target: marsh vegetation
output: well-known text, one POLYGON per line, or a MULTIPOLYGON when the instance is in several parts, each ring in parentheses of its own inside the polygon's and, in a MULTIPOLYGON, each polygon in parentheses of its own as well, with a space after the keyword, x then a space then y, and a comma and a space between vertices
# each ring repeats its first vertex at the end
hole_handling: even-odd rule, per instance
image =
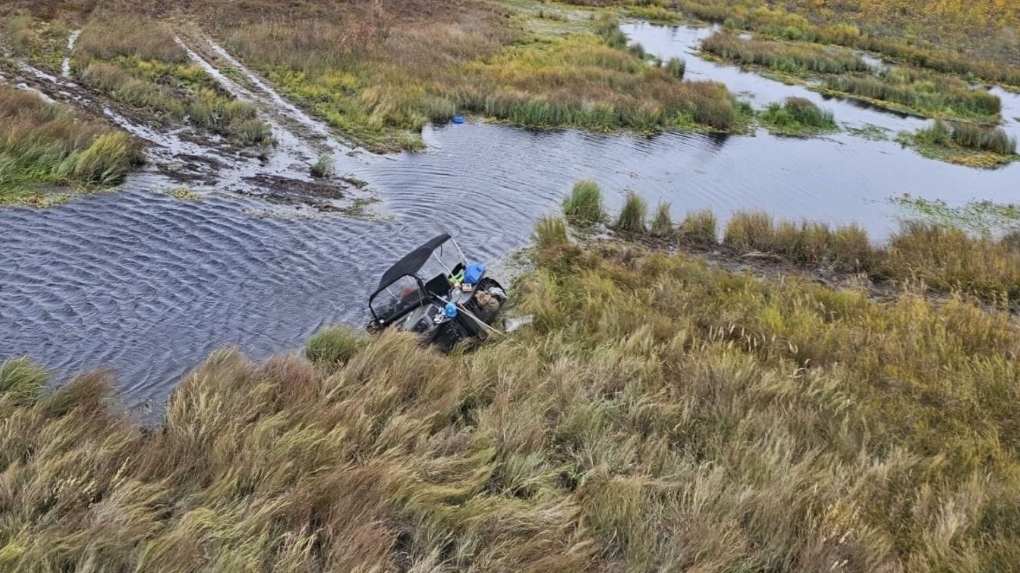
POLYGON ((39 185, 86 187, 101 187, 115 185, 136 165, 143 160, 138 145, 127 135, 98 120, 78 116, 71 107, 44 101, 37 93, 0 86, 0 204, 12 202, 37 202, 43 199, 37 190, 39 185))

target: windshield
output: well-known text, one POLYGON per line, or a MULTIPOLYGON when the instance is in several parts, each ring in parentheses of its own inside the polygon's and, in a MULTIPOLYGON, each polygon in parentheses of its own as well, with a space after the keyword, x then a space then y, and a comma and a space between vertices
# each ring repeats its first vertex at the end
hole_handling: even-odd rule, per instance
POLYGON ((436 277, 441 275, 445 277, 455 275, 459 272, 464 269, 465 262, 461 251, 454 241, 450 239, 437 247, 429 258, 422 266, 418 273, 424 282, 428 282, 436 277))
POLYGON ((421 306, 424 302, 423 294, 420 289, 417 281, 412 276, 404 275, 394 282, 388 285, 374 295, 369 304, 377 322, 388 322, 402 315, 412 309, 421 306))

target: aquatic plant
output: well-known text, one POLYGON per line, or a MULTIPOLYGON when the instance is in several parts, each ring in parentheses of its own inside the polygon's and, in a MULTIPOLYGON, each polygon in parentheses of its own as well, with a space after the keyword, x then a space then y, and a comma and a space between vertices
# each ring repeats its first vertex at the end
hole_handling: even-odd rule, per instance
POLYGON ((902 144, 915 149, 924 156, 945 161, 976 167, 992 168, 1018 159, 1016 152, 1017 146, 1016 140, 1008 136, 1002 128, 988 127, 977 125, 936 121, 929 127, 920 129, 913 133, 901 133, 896 139, 902 144))
POLYGON ((335 166, 331 155, 327 154, 322 154, 310 168, 310 175, 315 178, 329 178, 335 176, 335 166))
POLYGON ((945 117, 963 119, 997 120, 1002 106, 1000 98, 982 89, 972 88, 964 81, 958 78, 907 68, 894 68, 880 76, 840 76, 826 78, 824 86, 828 90, 862 97, 874 102, 893 104, 899 108, 931 117, 945 117))
POLYGON ((660 201, 656 208, 656 212, 649 227, 649 232, 651 236, 660 238, 673 236, 674 232, 673 223, 671 216, 671 202, 660 201))
POLYGON ((820 108, 808 99, 797 97, 788 97, 781 107, 778 103, 772 103, 758 116, 762 125, 772 132, 787 135, 810 135, 838 130, 832 112, 820 108))
POLYGON ((628 191, 621 210, 613 225, 614 230, 630 233, 643 233, 647 232, 647 228, 645 224, 647 213, 647 203, 639 195, 632 191, 628 191))
POLYGON ((938 199, 932 200, 906 194, 889 199, 891 203, 906 210, 905 219, 922 220, 958 228, 968 231, 993 236, 1001 236, 1015 229, 1020 229, 1020 205, 1011 203, 1001 203, 988 200, 970 201, 958 206, 950 206, 946 201, 938 199))
POLYGON ((583 180, 575 183, 569 196, 564 199, 563 206, 564 215, 572 224, 581 226, 598 224, 605 221, 606 215, 603 203, 601 190, 595 181, 583 180))

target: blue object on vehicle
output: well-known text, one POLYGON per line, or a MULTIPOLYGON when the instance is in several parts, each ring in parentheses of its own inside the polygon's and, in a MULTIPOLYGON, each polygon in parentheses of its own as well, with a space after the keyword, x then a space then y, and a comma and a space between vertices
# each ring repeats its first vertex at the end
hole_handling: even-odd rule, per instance
POLYGON ((455 124, 461 124, 465 123, 465 118, 461 115, 454 115, 451 121, 455 124))
POLYGON ((444 309, 444 315, 449 318, 453 318, 456 317, 458 312, 456 306, 452 303, 447 303, 444 309))
POLYGON ((478 284, 486 270, 486 265, 479 263, 475 263, 468 266, 464 275, 464 283, 472 285, 478 284))

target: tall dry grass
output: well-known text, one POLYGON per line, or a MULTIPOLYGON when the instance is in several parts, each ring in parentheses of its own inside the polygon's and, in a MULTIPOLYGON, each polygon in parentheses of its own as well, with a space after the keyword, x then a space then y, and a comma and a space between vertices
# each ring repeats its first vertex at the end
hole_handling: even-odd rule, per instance
POLYGON ((420 347, 412 335, 388 334, 366 341, 340 330, 321 335, 308 346, 315 363, 291 355, 255 365, 234 350, 218 351, 184 380, 171 396, 161 426, 145 431, 116 411, 107 398, 112 381, 100 374, 84 377, 55 391, 42 390, 46 377, 24 361, 0 366, 0 510, 0 568, 54 570, 489 571, 906 571, 1008 570, 1020 561, 1019 364, 1020 338, 1007 316, 958 300, 936 303, 907 294, 888 304, 792 278, 779 282, 713 269, 698 261, 608 243, 584 248, 556 243, 539 254, 539 268, 519 283, 518 312, 535 314, 534 326, 471 353, 440 354, 420 347))

